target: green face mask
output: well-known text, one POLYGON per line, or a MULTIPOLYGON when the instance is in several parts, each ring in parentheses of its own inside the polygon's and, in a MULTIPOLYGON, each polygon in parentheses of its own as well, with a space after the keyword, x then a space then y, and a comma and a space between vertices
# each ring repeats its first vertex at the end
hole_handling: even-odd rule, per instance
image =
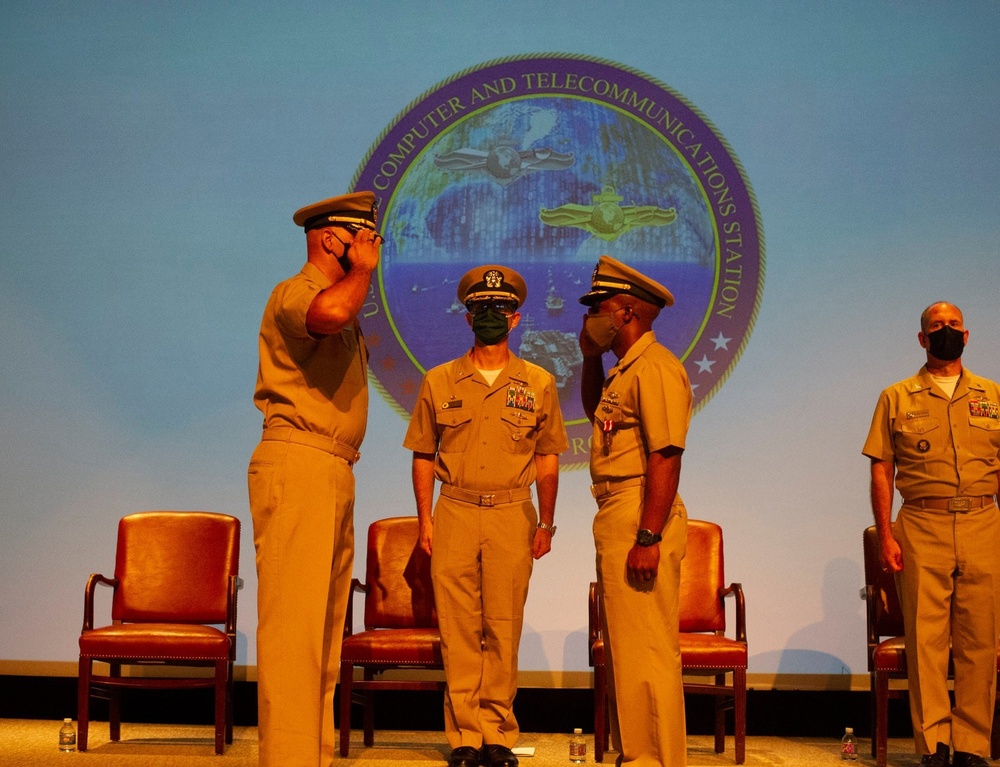
POLYGON ((491 346, 501 342, 508 334, 508 318, 494 308, 489 308, 472 316, 472 329, 474 334, 484 345, 491 346))
POLYGON ((608 313, 589 314, 585 316, 585 331, 602 353, 609 351, 620 327, 614 324, 614 312, 606 312, 608 313))

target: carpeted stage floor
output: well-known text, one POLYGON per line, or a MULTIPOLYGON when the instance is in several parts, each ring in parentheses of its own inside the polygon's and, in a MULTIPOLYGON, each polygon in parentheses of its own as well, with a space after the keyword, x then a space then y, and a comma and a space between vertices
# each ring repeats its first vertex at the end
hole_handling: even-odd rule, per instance
MULTIPOLYGON (((122 742, 109 742, 107 722, 92 723, 88 752, 61 753, 57 750, 60 721, 2 719, 0 723, 0 767, 42 767, 88 765, 95 767, 257 767, 256 727, 235 727, 233 743, 220 758, 214 754, 212 726, 122 724, 122 742)), ((441 732, 377 731, 375 747, 364 748, 360 732, 355 732, 349 758, 336 758, 335 767, 402 767, 409 764, 443 767, 447 748, 441 732)), ((838 739, 762 737, 748 737, 746 763, 750 767, 814 767, 841 763, 838 739)), ((564 767, 568 762, 568 734, 522 734, 519 746, 535 746, 535 756, 521 758, 521 767, 564 767)), ((727 737, 725 753, 714 754, 711 736, 689 736, 688 763, 692 767, 733 766, 733 740, 727 737)), ((912 739, 889 740, 889 767, 909 767, 918 761, 912 751, 912 739)), ((860 740, 861 758, 857 764, 874 765, 874 759, 868 756, 869 740, 860 740)), ((606 753, 603 764, 613 767, 615 753, 606 753)), ((588 739, 588 764, 593 764, 592 737, 588 739)))

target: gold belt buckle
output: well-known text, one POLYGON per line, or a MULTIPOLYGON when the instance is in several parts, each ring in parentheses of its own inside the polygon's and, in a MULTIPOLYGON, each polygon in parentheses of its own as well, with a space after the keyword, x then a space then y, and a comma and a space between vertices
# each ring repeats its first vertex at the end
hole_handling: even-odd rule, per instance
POLYGON ((972 499, 969 497, 957 497, 948 500, 948 510, 952 512, 966 512, 972 510, 972 499))
POLYGON ((495 494, 486 494, 484 495, 480 495, 479 505, 486 507, 495 507, 495 494))

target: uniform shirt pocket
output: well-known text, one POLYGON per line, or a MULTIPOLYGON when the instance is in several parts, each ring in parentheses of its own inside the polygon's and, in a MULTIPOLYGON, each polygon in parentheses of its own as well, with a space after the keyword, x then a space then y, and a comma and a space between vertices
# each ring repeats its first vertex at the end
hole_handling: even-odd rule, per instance
POLYGON ((977 456, 991 453, 996 454, 1000 451, 1000 420, 987 417, 970 417, 969 421, 971 437, 973 443, 972 450, 977 456))
POLYGON ((459 452, 466 449, 470 438, 472 414, 470 410, 462 408, 454 408, 437 411, 435 416, 439 438, 439 452, 459 452))
POLYGON ((503 423, 505 434, 501 442, 503 449, 509 452, 519 454, 534 452, 534 434, 537 424, 537 417, 534 412, 522 410, 515 408, 504 408, 501 414, 501 419, 503 423))
POLYGON ((918 461, 937 456, 945 450, 948 435, 946 430, 942 429, 938 418, 924 417, 913 419, 898 420, 895 427, 894 440, 897 456, 918 461))

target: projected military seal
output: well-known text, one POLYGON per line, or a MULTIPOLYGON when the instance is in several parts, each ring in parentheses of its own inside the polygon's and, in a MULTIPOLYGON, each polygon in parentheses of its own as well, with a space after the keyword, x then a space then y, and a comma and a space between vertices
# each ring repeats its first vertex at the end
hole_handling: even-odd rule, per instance
POLYGON ((376 387, 404 417, 411 411, 423 372, 464 352, 468 339, 451 331, 454 313, 465 312, 455 294, 458 278, 477 263, 506 263, 520 271, 529 287, 520 325, 511 335, 511 347, 518 355, 545 367, 555 375, 572 447, 563 465, 586 465, 590 430, 580 404, 579 377, 582 360, 577 342, 581 313, 564 309, 564 297, 580 295, 600 254, 606 253, 637 268, 671 289, 677 304, 655 327, 658 338, 684 362, 693 386, 695 411, 705 406, 733 370, 749 338, 763 294, 764 240, 757 203, 743 168, 721 134, 692 104, 653 78, 619 64, 572 55, 529 55, 489 62, 462 72, 422 94, 393 121, 369 152, 354 179, 354 189, 375 189, 382 213, 384 241, 378 279, 363 315, 376 387))

